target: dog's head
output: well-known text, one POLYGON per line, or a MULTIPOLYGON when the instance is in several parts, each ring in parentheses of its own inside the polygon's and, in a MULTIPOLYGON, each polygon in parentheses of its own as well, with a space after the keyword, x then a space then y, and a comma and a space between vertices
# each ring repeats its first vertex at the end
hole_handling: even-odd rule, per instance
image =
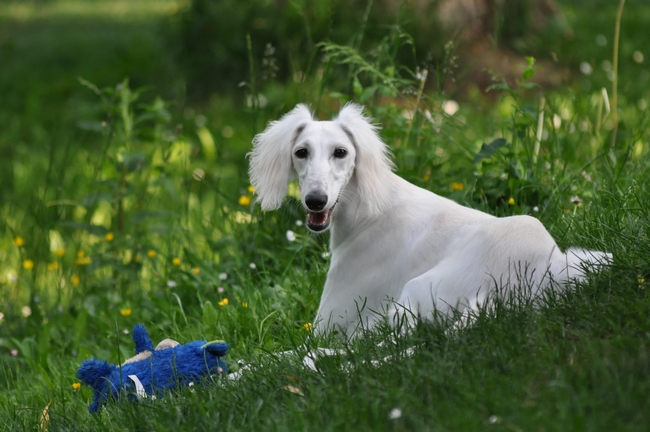
POLYGON ((307 106, 300 104, 278 121, 271 122, 264 132, 256 136, 253 141, 253 149, 250 155, 250 180, 258 196, 258 200, 265 211, 279 208, 286 195, 289 181, 294 178, 298 179, 301 192, 301 201, 308 214, 307 225, 312 231, 323 231, 330 227, 332 214, 345 188, 352 177, 356 177, 357 193, 371 214, 378 214, 388 205, 390 198, 389 190, 381 184, 390 172, 392 167, 387 148, 377 134, 377 128, 364 116, 362 107, 354 104, 346 104, 333 121, 318 121, 313 118, 307 106))

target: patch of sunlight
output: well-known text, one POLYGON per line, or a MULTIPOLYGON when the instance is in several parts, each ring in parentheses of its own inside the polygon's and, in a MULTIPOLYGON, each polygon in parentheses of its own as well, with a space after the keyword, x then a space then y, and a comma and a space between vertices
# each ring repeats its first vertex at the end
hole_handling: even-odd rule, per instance
POLYGON ((178 11, 184 2, 179 0, 97 0, 93 1, 75 0, 40 3, 12 3, 0 5, 0 19, 8 19, 20 21, 25 21, 45 19, 72 18, 109 18, 114 20, 153 18, 173 14, 178 11))
POLYGON ((295 198, 299 200, 300 200, 300 191, 299 186, 297 182, 294 181, 289 183, 288 192, 288 196, 295 198))
POLYGON ((61 235, 58 231, 54 230, 50 230, 49 232, 50 246, 50 251, 53 252, 61 251, 65 250, 65 243, 61 235))
POLYGON ((183 140, 178 140, 174 141, 171 147, 168 159, 168 163, 174 163, 183 166, 188 166, 192 149, 191 145, 183 140))
POLYGON ((111 215, 112 209, 111 204, 105 201, 100 201, 95 211, 92 216, 91 220, 91 224, 96 225, 100 225, 109 229, 111 221, 111 215))
POLYGON ((643 153, 644 149, 644 144, 642 141, 638 141, 634 144, 634 148, 632 156, 636 159, 640 157, 643 153))
POLYGON ((233 213, 231 217, 233 218, 234 222, 241 224, 249 224, 253 222, 253 218, 251 214, 240 211, 237 211, 233 213))
POLYGON ((77 206, 74 208, 73 215, 74 219, 77 220, 82 220, 85 215, 87 212, 86 208, 85 208, 81 206, 77 206))
POLYGON ((502 118, 506 119, 511 118, 515 111, 517 103, 513 97, 509 95, 505 95, 500 101, 498 105, 498 111, 502 118))

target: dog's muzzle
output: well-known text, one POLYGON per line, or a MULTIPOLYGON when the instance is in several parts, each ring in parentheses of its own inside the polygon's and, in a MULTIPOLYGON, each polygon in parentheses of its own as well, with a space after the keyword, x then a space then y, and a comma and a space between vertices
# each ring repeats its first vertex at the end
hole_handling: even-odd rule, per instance
POLYGON ((314 232, 320 232, 325 230, 329 227, 331 219, 331 215, 336 203, 329 209, 323 210, 327 204, 328 198, 326 194, 316 193, 310 193, 305 198, 305 202, 307 209, 307 227, 314 232))

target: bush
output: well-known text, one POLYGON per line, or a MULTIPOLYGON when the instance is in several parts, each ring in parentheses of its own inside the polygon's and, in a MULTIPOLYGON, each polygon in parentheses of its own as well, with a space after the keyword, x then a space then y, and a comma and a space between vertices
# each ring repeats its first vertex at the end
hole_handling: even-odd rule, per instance
POLYGON ((412 57, 411 50, 404 50, 400 61, 413 68, 416 62, 435 56, 428 52, 434 47, 441 47, 441 37, 437 29, 433 7, 427 7, 424 15, 421 7, 417 9, 411 5, 397 5, 386 0, 377 3, 366 0, 328 0, 316 2, 305 1, 257 0, 245 2, 234 0, 194 0, 176 16, 177 38, 175 42, 178 58, 184 66, 188 85, 188 95, 193 99, 201 99, 215 91, 229 91, 242 82, 252 80, 250 70, 258 71, 262 80, 277 78, 282 81, 293 78, 295 72, 309 72, 318 57, 318 43, 327 40, 337 43, 361 48, 375 45, 385 36, 387 27, 399 25, 408 33, 418 33, 420 43, 416 48, 417 58, 412 57), (351 9, 362 12, 350 13, 351 9))

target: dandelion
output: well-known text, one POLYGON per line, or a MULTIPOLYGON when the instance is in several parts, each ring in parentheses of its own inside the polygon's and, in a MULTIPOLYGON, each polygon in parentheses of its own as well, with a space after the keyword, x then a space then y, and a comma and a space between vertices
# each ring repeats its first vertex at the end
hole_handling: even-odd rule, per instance
POLYGON ((59 248, 55 250, 55 255, 60 258, 61 257, 63 257, 65 253, 64 249, 60 248, 59 248))
POLYGON ((219 279, 221 280, 225 280, 229 277, 228 276, 226 273, 220 273, 218 276, 219 279))
POLYGON ((80 277, 77 275, 73 275, 71 279, 71 283, 75 286, 78 286, 80 283, 80 277))
POLYGON ((176 266, 178 266, 182 263, 181 262, 180 258, 176 257, 174 257, 172 261, 172 264, 176 266))
POLYGON ((221 286, 217 288, 218 293, 223 293, 225 291, 224 287, 221 286))
POLYGON ((296 239, 295 233, 293 231, 289 230, 287 230, 286 235, 287 240, 290 242, 294 242, 296 239))
POLYGON ((115 237, 113 233, 112 232, 108 232, 107 234, 106 232, 105 238, 104 236, 106 242, 110 242, 114 240, 115 237))
POLYGON ((308 332, 312 330, 312 326, 313 327, 311 322, 303 324, 303 326, 304 330, 308 332))
POLYGON ((58 262, 55 261, 53 262, 48 263, 47 268, 50 271, 54 271, 58 270, 59 266, 58 262))
POLYGON ((532 212, 537 212, 539 211, 539 207, 538 206, 534 206, 532 210, 534 211, 532 212))
POLYGON ((201 270, 199 269, 201 268, 196 267, 192 269, 192 273, 195 275, 199 275, 201 270))
POLYGON ((402 415, 402 410, 398 408, 393 408, 390 412, 388 416, 388 417, 390 420, 394 420, 399 419, 402 415))
POLYGON ((72 388, 76 391, 80 389, 81 387, 81 383, 77 382, 76 382, 72 384, 72 388))
POLYGON ((32 313, 32 311, 30 307, 28 306, 24 306, 21 310, 22 315, 26 318, 29 317, 32 313))
POLYGON ((83 250, 79 250, 77 253, 77 257, 80 258, 86 257, 85 256, 85 252, 83 250))
POLYGON ((221 306, 225 306, 229 304, 228 298, 225 298, 217 303, 219 304, 217 305, 221 306))
POLYGON ((249 304, 248 306, 248 302, 241 302, 241 306, 244 308, 248 308, 249 304))
POLYGON ((511 197, 509 198, 507 203, 511 206, 515 204, 515 201, 513 197, 511 197))
POLYGON ((238 202, 240 205, 245 206, 249 206, 251 203, 251 199, 250 197, 246 195, 242 195, 239 199, 238 202))
POLYGON ((460 191, 464 190, 464 184, 460 182, 453 182, 451 185, 452 192, 453 191, 460 191))
POLYGON ((120 310, 120 314, 125 317, 127 317, 131 315, 132 313, 132 309, 130 308, 124 308, 120 310))
POLYGON ((428 174, 425 174, 422 179, 425 181, 429 181, 430 177, 428 174))
POLYGON ((16 236, 13 241, 14 245, 20 247, 22 247, 25 243, 24 239, 20 236, 16 236))
POLYGON ((17 356, 19 352, 17 349, 12 349, 10 352, 12 356, 17 356))
POLYGON ((252 262, 250 264, 249 262, 249 267, 254 270, 255 268, 256 270, 256 264, 252 262))
POLYGON ((570 198, 570 202, 577 205, 577 206, 581 206, 583 202, 583 200, 577 195, 570 198))
POLYGON ((252 193, 250 194, 254 193, 254 189, 255 190, 253 186, 251 185, 249 185, 247 189, 249 193, 252 193))
POLYGON ((167 283, 166 283, 169 288, 175 288, 177 286, 177 282, 173 280, 168 280, 167 283))
POLYGON ((30 259, 27 259, 23 261, 23 268, 26 270, 31 270, 33 269, 35 265, 34 261, 30 259))
POLYGON ((147 256, 152 259, 156 257, 157 256, 157 252, 155 250, 151 249, 147 251, 147 256))

